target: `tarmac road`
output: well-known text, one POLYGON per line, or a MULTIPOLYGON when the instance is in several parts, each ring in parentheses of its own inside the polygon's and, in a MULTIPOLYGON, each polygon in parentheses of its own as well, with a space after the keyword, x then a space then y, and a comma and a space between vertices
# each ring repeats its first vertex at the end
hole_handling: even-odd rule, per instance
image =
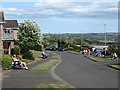
POLYGON ((96 62, 94 62, 85 57, 81 55, 78 55, 66 52, 59 52, 59 53, 61 57, 61 64, 55 69, 55 73, 61 78, 76 88, 118 88, 118 71, 110 68, 106 66, 103 64, 96 62))

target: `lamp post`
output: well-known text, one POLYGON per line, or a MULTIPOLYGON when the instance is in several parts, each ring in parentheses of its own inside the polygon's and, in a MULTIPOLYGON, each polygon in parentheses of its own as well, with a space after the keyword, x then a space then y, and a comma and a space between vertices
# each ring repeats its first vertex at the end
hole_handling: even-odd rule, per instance
POLYGON ((82 30, 81 32, 81 48, 82 46, 82 30))
MULTIPOLYGON (((105 48, 106 46, 106 24, 104 24, 104 28, 105 38, 105 48)), ((106 47, 105 49, 105 55, 106 55, 106 47)), ((105 56, 104 56, 104 57, 105 57, 105 56)))
POLYGON ((60 48, 61 46, 61 33, 60 35, 60 48))
POLYGON ((104 24, 104 28, 105 38, 105 47, 106 45, 106 24, 104 24))

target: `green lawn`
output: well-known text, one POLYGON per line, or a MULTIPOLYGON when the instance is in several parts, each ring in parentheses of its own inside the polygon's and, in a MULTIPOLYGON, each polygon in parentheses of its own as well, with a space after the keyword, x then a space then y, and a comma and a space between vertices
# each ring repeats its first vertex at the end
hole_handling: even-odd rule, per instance
POLYGON ((90 59, 91 59, 91 60, 96 62, 100 62, 105 61, 103 59, 98 57, 92 56, 85 56, 90 59))
POLYGON ((113 65, 107 65, 110 67, 120 70, 120 64, 115 64, 113 65))
POLYGON ((35 58, 41 58, 42 54, 42 52, 40 51, 32 51, 34 59, 35 58))
POLYGON ((38 65, 31 70, 35 71, 48 71, 54 67, 59 61, 60 60, 60 56, 56 53, 51 53, 52 57, 50 60, 42 64, 38 65))
MULTIPOLYGON (((113 43, 117 41, 106 40, 107 43, 113 43)), ((105 40, 99 40, 99 42, 105 42, 105 40)))

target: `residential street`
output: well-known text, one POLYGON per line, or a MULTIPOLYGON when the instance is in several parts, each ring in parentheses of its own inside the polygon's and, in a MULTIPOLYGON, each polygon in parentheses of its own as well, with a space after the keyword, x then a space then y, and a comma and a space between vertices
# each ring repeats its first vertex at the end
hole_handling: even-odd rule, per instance
POLYGON ((67 82, 73 86, 77 88, 117 88, 118 86, 118 71, 110 68, 106 66, 105 65, 100 63, 94 62, 81 55, 78 55, 70 53, 64 52, 59 52, 60 56, 61 56, 61 60, 62 60, 60 65, 55 69, 56 74, 67 82))
MULTIPOLYGON (((73 53, 61 52, 57 52, 60 54, 61 58, 61 62, 59 66, 55 69, 55 72, 58 76, 69 84, 76 88, 117 88, 118 86, 118 71, 110 68, 106 66, 103 64, 94 62, 81 55, 71 54, 73 53)), ((35 85, 42 83, 51 84, 51 83, 54 84, 59 83, 59 81, 55 80, 51 75, 49 72, 36 72, 32 71, 32 68, 47 61, 48 60, 41 60, 43 61, 38 61, 34 63, 29 65, 29 70, 12 70, 12 71, 8 73, 3 76, 4 78, 2 83, 2 87, 5 88, 35 88, 35 85)), ((48 59, 50 59, 49 57, 48 59)))

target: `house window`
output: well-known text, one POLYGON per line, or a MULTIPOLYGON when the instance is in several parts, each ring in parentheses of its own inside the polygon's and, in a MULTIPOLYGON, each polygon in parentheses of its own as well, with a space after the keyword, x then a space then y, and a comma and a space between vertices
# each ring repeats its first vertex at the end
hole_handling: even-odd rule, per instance
POLYGON ((8 33, 6 32, 8 31, 4 30, 5 33, 8 33))
POLYGON ((13 32, 12 30, 8 29, 9 30, 5 29, 4 32, 10 34, 13 32))
POLYGON ((10 34, 10 30, 8 30, 9 35, 10 34))

